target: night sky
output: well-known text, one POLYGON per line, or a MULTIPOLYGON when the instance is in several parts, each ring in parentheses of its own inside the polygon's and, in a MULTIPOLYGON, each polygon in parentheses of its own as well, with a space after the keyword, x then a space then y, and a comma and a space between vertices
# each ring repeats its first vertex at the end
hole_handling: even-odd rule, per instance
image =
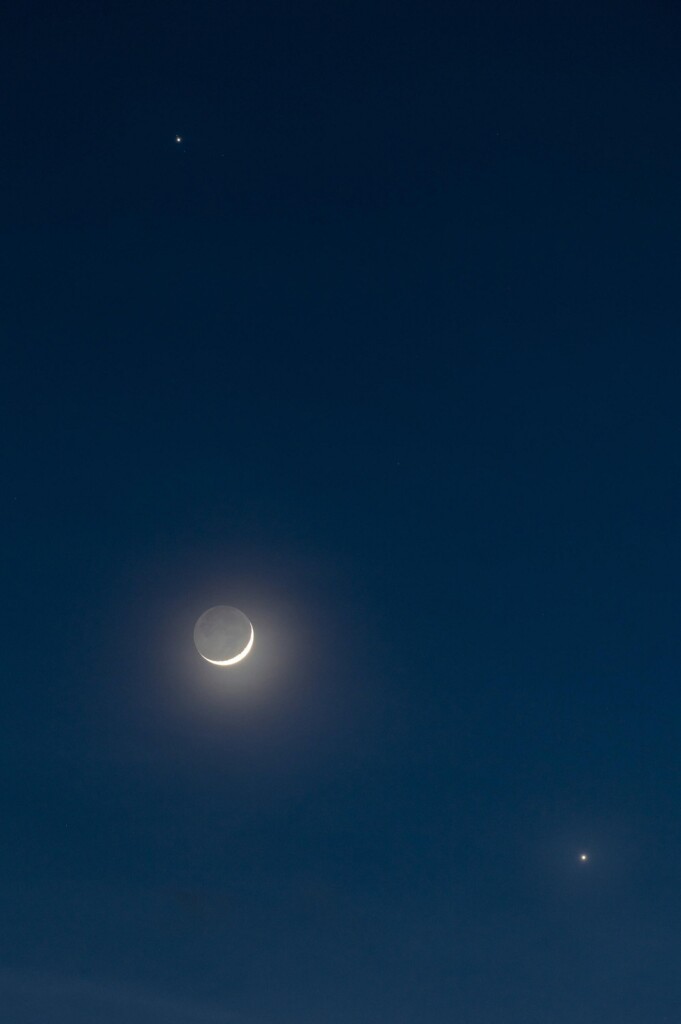
POLYGON ((681 8, 670 2, 425 2, 274 0, 22 3, 5 16, 0 34, 2 261, 0 408, 2 427, 0 730, 0 1020, 15 1024, 674 1024, 681 1022, 681 291, 681 8), (255 649, 242 664, 224 671, 201 661, 191 641, 195 619, 212 604, 237 605, 255 624, 255 649))

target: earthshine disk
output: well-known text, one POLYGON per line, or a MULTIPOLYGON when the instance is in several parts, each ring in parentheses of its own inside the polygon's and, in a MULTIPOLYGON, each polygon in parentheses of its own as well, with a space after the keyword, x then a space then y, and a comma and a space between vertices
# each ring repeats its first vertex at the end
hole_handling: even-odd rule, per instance
POLYGON ((228 666, 236 664, 248 655, 254 643, 254 632, 252 624, 243 613, 234 607, 221 605, 210 608, 199 617, 194 628, 194 642, 200 656, 212 664, 220 666, 228 666))

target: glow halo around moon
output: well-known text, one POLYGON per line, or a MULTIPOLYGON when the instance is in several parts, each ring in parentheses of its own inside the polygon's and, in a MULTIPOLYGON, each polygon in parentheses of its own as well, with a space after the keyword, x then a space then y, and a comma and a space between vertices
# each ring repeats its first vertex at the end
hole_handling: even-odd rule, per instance
POLYGON ((194 630, 194 641, 197 651, 203 659, 211 664, 222 667, 232 666, 243 660, 251 651, 254 641, 254 629, 249 619, 239 610, 230 606, 220 606, 211 607, 198 618, 194 630))

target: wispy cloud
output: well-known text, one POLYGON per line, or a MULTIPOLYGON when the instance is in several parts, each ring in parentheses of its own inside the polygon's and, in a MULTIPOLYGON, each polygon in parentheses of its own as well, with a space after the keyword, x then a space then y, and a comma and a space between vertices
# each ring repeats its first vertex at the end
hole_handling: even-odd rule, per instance
POLYGON ((176 998, 154 990, 123 984, 89 981, 67 976, 18 971, 0 968, 0 1003, 3 1007, 3 1018, 15 1024, 91 1024, 95 1020, 100 1024, 218 1024, 234 1024, 235 1016, 226 1009, 214 1005, 176 998))

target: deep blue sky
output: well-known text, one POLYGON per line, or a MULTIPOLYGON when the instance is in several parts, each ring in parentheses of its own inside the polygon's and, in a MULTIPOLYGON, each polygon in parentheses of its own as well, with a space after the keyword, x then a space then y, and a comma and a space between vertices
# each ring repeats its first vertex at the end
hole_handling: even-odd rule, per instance
POLYGON ((673 1024, 681 1019, 680 525, 681 13, 673 3, 447 3, 303 2, 25 3, 15 5, 0 34, 2 181, 2 535, 0 1001, 7 1024, 673 1024), (195 617, 215 602, 239 605, 256 624, 254 654, 228 677, 200 662, 191 643, 195 617))

